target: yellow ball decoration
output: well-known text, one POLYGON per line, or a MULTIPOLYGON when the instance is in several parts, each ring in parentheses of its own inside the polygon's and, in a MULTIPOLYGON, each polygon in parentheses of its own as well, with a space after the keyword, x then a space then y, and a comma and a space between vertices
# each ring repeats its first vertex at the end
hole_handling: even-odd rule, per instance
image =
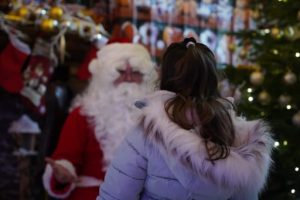
POLYGON ((53 19, 44 19, 43 21, 42 19, 41 26, 40 24, 42 30, 46 32, 54 31, 53 30, 55 26, 55 23, 53 19))
POLYGON ((263 105, 268 105, 271 101, 271 97, 269 93, 265 91, 263 91, 259 93, 258 98, 259 102, 263 105))
POLYGON ((18 16, 22 17, 23 18, 27 18, 28 17, 30 12, 29 11, 27 7, 25 6, 23 6, 19 8, 18 12, 18 16))
POLYGON ((236 45, 233 43, 229 44, 228 47, 229 51, 233 52, 234 51, 236 50, 236 45))
POLYGON ((262 84, 264 80, 264 76, 262 72, 258 71, 255 71, 251 73, 250 77, 250 81, 253 85, 258 86, 262 84))
POLYGON ((61 19, 61 18, 63 15, 63 9, 57 6, 53 7, 52 7, 49 12, 49 16, 54 19, 61 19))

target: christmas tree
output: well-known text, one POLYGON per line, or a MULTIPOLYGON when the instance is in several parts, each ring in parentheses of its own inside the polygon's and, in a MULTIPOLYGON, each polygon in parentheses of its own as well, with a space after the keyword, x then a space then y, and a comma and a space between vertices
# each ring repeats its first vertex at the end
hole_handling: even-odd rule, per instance
POLYGON ((270 172, 270 176, 266 188, 262 194, 260 199, 267 200, 279 200, 300 199, 300 83, 300 4, 300 0, 270 0, 266 1, 256 0, 252 0, 249 6, 252 18, 255 22, 255 28, 245 30, 233 31, 232 36, 239 42, 229 45, 231 52, 244 62, 230 64, 225 69, 229 82, 239 91, 240 96, 238 106, 238 110, 249 119, 262 118, 270 123, 275 140, 274 144, 275 148, 273 155, 274 163, 270 172))

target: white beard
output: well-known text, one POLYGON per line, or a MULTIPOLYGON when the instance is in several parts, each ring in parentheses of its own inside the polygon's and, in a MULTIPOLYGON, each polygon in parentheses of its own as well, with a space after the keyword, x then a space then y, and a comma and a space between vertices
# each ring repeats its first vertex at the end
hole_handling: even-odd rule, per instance
POLYGON ((113 157, 115 151, 125 137, 130 131, 133 128, 137 125, 140 113, 139 109, 134 106, 134 102, 138 99, 150 93, 153 89, 148 88, 144 85, 140 85, 131 83, 122 83, 117 87, 108 87, 102 88, 95 84, 91 84, 86 93, 75 100, 75 106, 80 105, 82 109, 82 114, 88 117, 90 123, 94 128, 95 136, 100 145, 100 147, 103 152, 104 157, 103 162, 103 169, 105 172, 108 165, 109 165, 113 157))

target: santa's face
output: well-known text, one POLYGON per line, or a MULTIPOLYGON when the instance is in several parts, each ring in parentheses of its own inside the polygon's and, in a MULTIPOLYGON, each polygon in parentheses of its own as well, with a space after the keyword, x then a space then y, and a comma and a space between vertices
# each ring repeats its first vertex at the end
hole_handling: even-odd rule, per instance
POLYGON ((119 74, 118 78, 113 81, 114 86, 118 86, 118 85, 126 82, 127 83, 132 83, 141 84, 143 81, 143 75, 140 71, 134 70, 133 69, 129 63, 130 62, 126 62, 126 65, 125 69, 117 69, 117 70, 119 74))

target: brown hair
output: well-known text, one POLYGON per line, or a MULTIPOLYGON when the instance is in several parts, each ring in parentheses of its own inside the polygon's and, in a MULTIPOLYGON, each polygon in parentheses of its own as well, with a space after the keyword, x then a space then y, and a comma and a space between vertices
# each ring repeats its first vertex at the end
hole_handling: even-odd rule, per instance
POLYGON ((196 42, 194 38, 186 38, 183 42, 177 43, 172 43, 166 50, 163 56, 161 66, 161 72, 160 89, 170 91, 176 93, 176 96, 165 103, 165 109, 170 119, 181 127, 187 130, 194 128, 199 136, 204 139, 209 161, 213 161, 226 158, 230 153, 229 146, 234 142, 234 130, 228 107, 234 107, 229 100, 221 98, 218 89, 218 71, 216 65, 216 60, 214 54, 208 47, 203 44, 196 42))

